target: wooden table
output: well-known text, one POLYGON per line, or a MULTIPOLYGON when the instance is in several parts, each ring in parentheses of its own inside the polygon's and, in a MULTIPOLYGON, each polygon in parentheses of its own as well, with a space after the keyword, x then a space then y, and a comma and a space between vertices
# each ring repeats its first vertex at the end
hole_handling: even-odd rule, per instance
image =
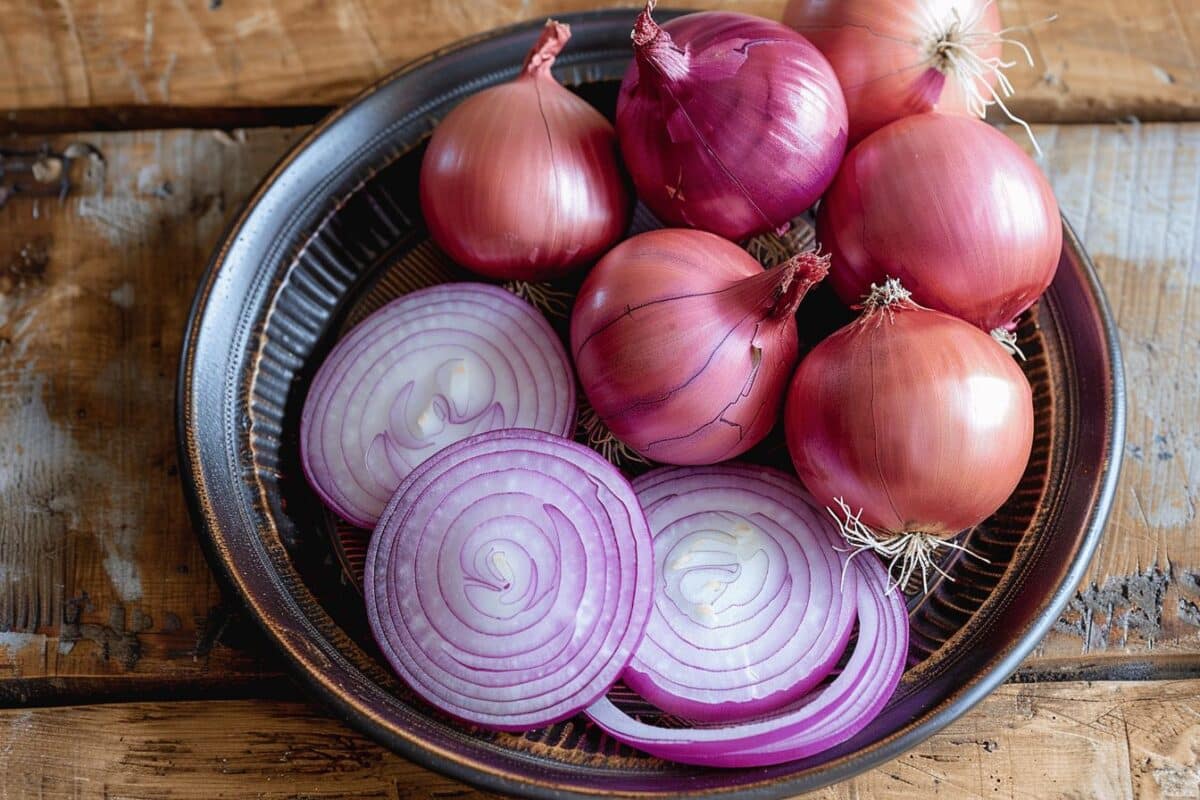
MULTIPOLYGON (((237 604, 221 597, 187 518, 176 472, 172 386, 190 296, 222 227, 265 171, 326 109, 410 58, 460 37, 513 21, 596 5, 595 0, 357 0, 317 3, 300 0, 0 0, 0 199, 15 179, 25 188, 0 207, 0 797, 155 798, 445 798, 483 795, 406 762, 353 733, 303 697, 237 604)), ((1129 382, 1129 429, 1123 474, 1106 537, 1070 609, 1014 678, 964 718, 904 757, 817 796, 1088 798, 1200 797, 1200 376, 1200 249, 1200 3, 1190 0, 1000 0, 1008 24, 1034 23, 1058 11, 1059 20, 1024 31, 1039 67, 1015 70, 1015 111, 1033 120, 1060 203, 1095 258, 1119 324, 1129 382)), ((779 17, 783 0, 692 2, 779 17)))

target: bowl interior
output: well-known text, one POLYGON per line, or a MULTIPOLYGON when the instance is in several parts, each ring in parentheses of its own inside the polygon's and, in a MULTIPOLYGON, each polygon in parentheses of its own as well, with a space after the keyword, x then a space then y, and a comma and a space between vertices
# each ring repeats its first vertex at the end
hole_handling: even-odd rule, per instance
MULTIPOLYGON (((270 175, 219 250, 197 296, 181 367, 180 428, 186 487, 215 562, 304 677, 348 720, 414 759, 490 788, 541 796, 610 793, 668 796, 691 790, 775 798, 837 780, 897 754, 961 713, 1003 680, 1048 628, 1078 581, 1100 534, 1111 496, 1122 427, 1119 360, 1102 296, 1084 254, 1069 229, 1057 278, 1043 301, 1024 318, 1018 333, 1036 403, 1034 453, 1022 483, 1001 511, 966 537, 981 559, 954 557, 943 564, 952 577, 910 604, 912 635, 908 670, 893 700, 874 722, 849 742, 814 758, 765 769, 716 771, 665 763, 618 744, 580 717, 527 735, 485 732, 449 720, 419 702, 388 670, 371 640, 353 572, 361 562, 363 537, 332 519, 306 484, 299 468, 297 436, 305 390, 325 354, 346 328, 392 297, 432 283, 469 278, 428 240, 417 201, 417 176, 425 140, 438 119, 470 92, 512 78, 538 27, 532 23, 482 38, 409 66, 322 124, 270 175)), ((555 75, 611 117, 628 54, 628 10, 569 17, 575 33, 555 75)), ((845 318, 831 295, 818 291, 801 309, 803 335, 809 346, 845 318)), ((787 468, 781 432, 776 431, 750 458, 787 468)))

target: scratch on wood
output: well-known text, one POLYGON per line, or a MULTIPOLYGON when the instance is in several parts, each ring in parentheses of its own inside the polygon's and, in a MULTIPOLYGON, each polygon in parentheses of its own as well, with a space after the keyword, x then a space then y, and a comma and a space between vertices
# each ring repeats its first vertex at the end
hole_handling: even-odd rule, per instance
POLYGON ((1136 635, 1152 647, 1162 630, 1163 602, 1171 576, 1156 565, 1142 571, 1107 578, 1101 587, 1094 583, 1080 591, 1071 599, 1065 612, 1055 624, 1055 630, 1080 637, 1083 641, 1083 652, 1105 648, 1114 643, 1111 638, 1115 631, 1123 648, 1128 642, 1131 634, 1136 635))
POLYGON ((121 604, 114 604, 110 609, 107 625, 81 621, 84 610, 90 607, 89 596, 85 593, 67 601, 60 636, 62 641, 72 644, 82 641, 89 641, 99 646, 104 660, 114 660, 130 670, 134 668, 141 656, 141 643, 138 635, 152 628, 153 620, 138 608, 127 619, 126 608, 121 604))
POLYGON ((1193 626, 1200 627, 1200 607, 1194 602, 1185 598, 1178 598, 1178 614, 1180 619, 1186 623, 1193 626))
POLYGON ((1164 797, 1173 798, 1197 797, 1200 793, 1200 768, 1193 764, 1169 764, 1154 769, 1152 773, 1153 780, 1161 790, 1164 797))
POLYGON ((151 208, 148 203, 138 199, 126 197, 82 197, 76 207, 78 215, 89 222, 104 239, 116 246, 132 245, 145 240, 151 228, 153 217, 151 208))

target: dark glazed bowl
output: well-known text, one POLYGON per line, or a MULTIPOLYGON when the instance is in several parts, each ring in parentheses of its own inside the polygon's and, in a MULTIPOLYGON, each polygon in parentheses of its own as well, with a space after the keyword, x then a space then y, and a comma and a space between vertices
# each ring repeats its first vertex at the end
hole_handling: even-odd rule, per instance
MULTIPOLYGON (((878 719, 852 740, 818 757, 760 770, 710 770, 664 763, 614 743, 581 718, 525 735, 487 733, 447 721, 418 702, 386 669, 367 632, 361 601, 331 556, 333 523, 304 483, 297 464, 297 429, 304 393, 316 367, 344 326, 390 296, 453 276, 427 240, 416 199, 416 177, 424 142, 436 121, 467 94, 513 77, 541 21, 482 36, 409 65, 322 122, 268 175, 223 240, 195 297, 179 372, 178 431, 184 487, 212 561, 297 671, 347 722, 417 762, 491 790, 545 798, 605 796, 672 797, 692 793, 753 798, 783 797, 836 782, 895 757, 964 713, 1006 678, 1047 632, 1079 582, 1102 532, 1114 491, 1124 433, 1123 383, 1115 329, 1092 267, 1069 227, 1057 278, 1019 332, 1036 406, 1035 452, 1024 481, 1004 509, 969 535, 990 564, 963 558, 948 566, 958 581, 939 584, 925 600, 910 603, 913 635, 909 669, 896 695, 878 719)), ((567 16, 575 35, 554 70, 562 81, 611 115, 619 81, 630 58, 629 31, 635 10, 616 10, 567 16)))

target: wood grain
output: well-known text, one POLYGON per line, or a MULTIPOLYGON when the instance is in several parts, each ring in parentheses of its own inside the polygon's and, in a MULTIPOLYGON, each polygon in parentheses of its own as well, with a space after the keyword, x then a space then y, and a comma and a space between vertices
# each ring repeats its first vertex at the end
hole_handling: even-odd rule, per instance
MULTIPOLYGON (((144 703, 0 712, 0 798, 155 798, 161 800, 240 798, 389 798, 483 798, 491 796, 422 769, 372 743, 304 703, 251 701, 184 703, 144 703)), ((1195 797, 1200 788, 1200 680, 1154 683, 1068 683, 1002 687, 970 713, 906 755, 852 780, 808 796, 820 800, 966 798, 1017 798, 1035 800, 1195 797)))
POLYGON ((15 150, 47 147, 42 176, 60 172, 72 184, 65 200, 17 194, 0 208, 0 514, 0 699, 33 692, 28 679, 84 678, 115 674, 139 680, 258 674, 264 652, 226 647, 234 606, 224 604, 190 526, 177 476, 173 422, 174 379, 189 299, 227 217, 299 132, 266 129, 244 138, 209 132, 139 133, 5 144, 11 173, 15 150), (68 166, 52 153, 81 152, 68 166))
MULTIPOLYGON (((166 119, 179 119, 183 108, 211 109, 333 105, 406 61, 461 38, 520 21, 591 8, 637 4, 631 0, 385 0, 322 3, 298 0, 223 2, 219 0, 143 0, 115 3, 98 0, 0 0, 0 109, 10 110, 5 127, 119 125, 122 118, 145 127, 156 117, 137 110, 158 107, 166 119)), ((1014 111, 1038 121, 1109 121, 1134 116, 1147 120, 1197 119, 1200 109, 1200 5, 1183 0, 999 0, 1007 25, 1033 27, 1013 33, 1031 46, 1037 66, 1018 66, 1011 72, 1019 94, 1012 104, 1014 111), (1057 12, 1055 23, 1041 22, 1057 12)), ((739 10, 779 19, 785 0, 696 0, 668 5, 739 10)), ((181 115, 193 124, 205 125, 198 115, 181 115)))
POLYGON ((1192 301, 1200 286, 1200 125, 1128 125, 1039 127, 1037 134, 1048 155, 1045 166, 1063 211, 1078 232, 1095 262, 1119 326, 1128 386, 1128 435, 1122 476, 1112 516, 1087 581, 1038 655, 1048 658, 1090 655, 1200 653, 1200 544, 1196 539, 1200 478, 1200 311, 1192 301))

